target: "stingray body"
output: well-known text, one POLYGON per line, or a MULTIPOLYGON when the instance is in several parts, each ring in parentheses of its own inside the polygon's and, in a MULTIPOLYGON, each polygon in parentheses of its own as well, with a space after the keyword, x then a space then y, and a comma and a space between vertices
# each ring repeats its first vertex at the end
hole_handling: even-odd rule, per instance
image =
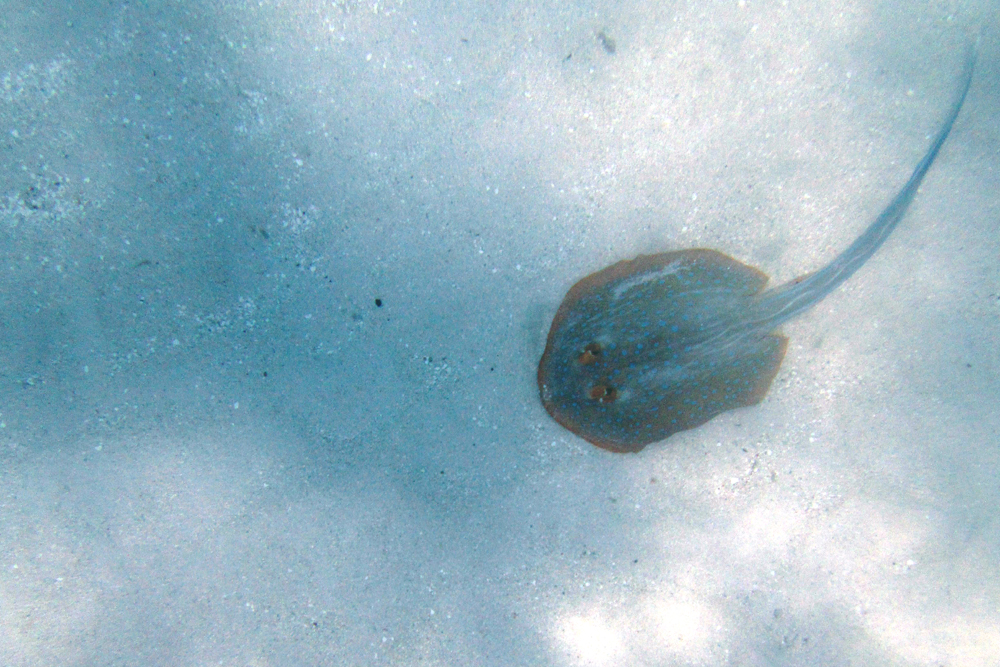
POLYGON ((823 269, 766 291, 767 275, 715 250, 693 249, 662 253, 620 262, 580 280, 569 290, 553 320, 537 375, 542 404, 555 420, 574 433, 600 447, 617 452, 636 452, 679 431, 696 427, 727 410, 760 403, 779 368, 788 341, 774 329, 819 302, 872 256, 900 221, 950 131, 968 91, 975 62, 975 51, 969 51, 959 91, 943 124, 905 186, 860 237, 823 269))

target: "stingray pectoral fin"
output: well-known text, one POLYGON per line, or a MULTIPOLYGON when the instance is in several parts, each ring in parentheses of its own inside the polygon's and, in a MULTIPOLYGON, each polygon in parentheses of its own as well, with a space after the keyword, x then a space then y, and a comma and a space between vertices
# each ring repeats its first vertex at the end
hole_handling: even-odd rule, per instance
POLYGON ((757 338, 749 338, 731 343, 731 349, 713 352, 712 357, 706 357, 693 367, 683 385, 669 388, 669 394, 681 418, 671 425, 671 433, 697 427, 725 411, 757 404, 764 398, 779 369, 787 348, 787 338, 777 333, 757 338))

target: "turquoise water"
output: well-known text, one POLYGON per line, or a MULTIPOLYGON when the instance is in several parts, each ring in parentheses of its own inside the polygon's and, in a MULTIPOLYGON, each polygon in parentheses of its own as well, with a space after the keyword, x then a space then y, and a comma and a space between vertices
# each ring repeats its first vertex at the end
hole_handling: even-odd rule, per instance
POLYGON ((900 11, 893 3, 819 6, 770 4, 300 2, 108 4, 54 8, 49 3, 7 2, 0 18, 0 300, 0 666, 137 664, 522 665, 994 665, 1000 656, 998 565, 999 302, 995 30, 986 9, 900 11), (839 290, 784 329, 791 344, 765 401, 624 457, 598 450, 551 421, 538 399, 535 371, 552 315, 569 286, 583 275, 639 254, 708 246, 764 270, 776 285, 823 266, 852 241, 905 182, 947 109, 968 36, 982 25, 980 60, 965 107, 905 218, 880 251, 839 290))

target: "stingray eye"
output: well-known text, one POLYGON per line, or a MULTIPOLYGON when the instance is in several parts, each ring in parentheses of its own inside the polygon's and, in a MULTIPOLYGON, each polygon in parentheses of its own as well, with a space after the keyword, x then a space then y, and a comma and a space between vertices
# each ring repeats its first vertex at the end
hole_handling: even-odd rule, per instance
POLYGON ((612 386, 603 384, 595 385, 589 390, 588 395, 590 399, 604 403, 609 403, 613 402, 617 399, 618 393, 616 389, 612 386))
POLYGON ((601 344, 594 342, 585 346, 584 350, 578 357, 578 362, 582 365, 589 365, 594 363, 599 360, 603 350, 601 344))

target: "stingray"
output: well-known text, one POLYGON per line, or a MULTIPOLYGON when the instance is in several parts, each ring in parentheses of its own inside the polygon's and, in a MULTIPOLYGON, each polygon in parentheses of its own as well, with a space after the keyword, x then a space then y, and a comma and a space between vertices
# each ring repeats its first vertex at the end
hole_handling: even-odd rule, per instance
POLYGON ((959 90, 944 122, 904 187, 854 242, 823 268, 766 291, 767 274, 712 249, 690 249, 642 256, 615 264, 581 279, 568 292, 553 319, 536 377, 544 409, 562 426, 595 445, 614 452, 636 452, 675 433, 700 426, 722 412, 759 403, 767 392, 784 356, 788 340, 774 329, 818 303, 861 267, 879 249, 902 218, 954 124, 969 88, 976 57, 974 48, 969 50, 959 90))

